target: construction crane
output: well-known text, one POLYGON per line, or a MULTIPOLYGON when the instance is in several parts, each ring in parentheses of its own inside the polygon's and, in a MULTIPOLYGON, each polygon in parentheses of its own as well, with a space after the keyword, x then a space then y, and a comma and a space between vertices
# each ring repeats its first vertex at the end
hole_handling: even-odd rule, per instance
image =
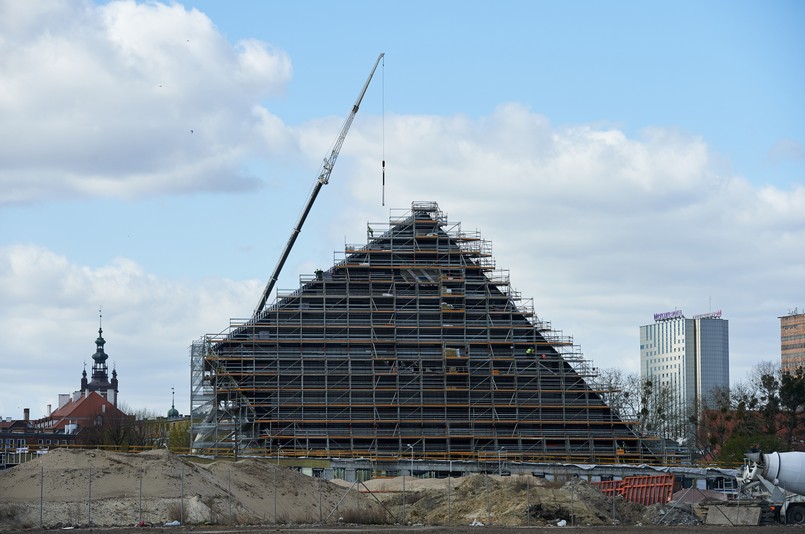
POLYGON ((382 52, 378 57, 351 111, 347 117, 328 157, 324 159, 323 164, 304 208, 264 290, 257 306, 254 311, 253 318, 255 321, 263 310, 270 294, 277 280, 286 260, 317 197, 322 186, 327 184, 339 153, 363 98, 377 68, 384 56, 382 52))

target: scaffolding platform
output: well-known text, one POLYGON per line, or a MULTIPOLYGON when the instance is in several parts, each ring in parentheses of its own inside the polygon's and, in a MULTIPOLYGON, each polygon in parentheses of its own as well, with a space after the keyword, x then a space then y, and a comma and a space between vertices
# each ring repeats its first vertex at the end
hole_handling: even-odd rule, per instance
POLYGON ((495 457, 503 451, 521 461, 632 462, 657 463, 656 449, 616 414, 586 382, 595 373, 572 340, 534 313, 533 302, 511 288, 508 271, 496 269, 491 243, 449 221, 434 202, 414 202, 409 211, 392 211, 388 224, 368 223, 366 244, 345 246, 331 268, 300 277, 300 288, 278 293, 277 299, 254 319, 232 320, 228 329, 196 341, 191 348, 191 398, 194 447, 199 453, 288 451, 320 457, 415 455, 420 458, 476 458, 480 453, 495 457))

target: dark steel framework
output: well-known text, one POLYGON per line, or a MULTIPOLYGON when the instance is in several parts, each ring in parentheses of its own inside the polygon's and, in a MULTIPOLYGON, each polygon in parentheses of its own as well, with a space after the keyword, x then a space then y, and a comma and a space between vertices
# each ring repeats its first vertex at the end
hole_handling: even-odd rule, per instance
POLYGON ((414 202, 410 210, 393 211, 388 224, 368 224, 366 245, 348 245, 331 269, 302 277, 298 290, 278 294, 276 301, 255 318, 233 322, 223 334, 206 336, 191 346, 194 449, 198 451, 282 451, 313 456, 397 456, 414 453, 423 458, 464 459, 505 452, 506 459, 589 462, 654 461, 663 442, 640 437, 586 384, 593 371, 571 340, 534 315, 533 304, 511 288, 507 271, 496 270, 489 242, 449 221, 434 202, 414 202))

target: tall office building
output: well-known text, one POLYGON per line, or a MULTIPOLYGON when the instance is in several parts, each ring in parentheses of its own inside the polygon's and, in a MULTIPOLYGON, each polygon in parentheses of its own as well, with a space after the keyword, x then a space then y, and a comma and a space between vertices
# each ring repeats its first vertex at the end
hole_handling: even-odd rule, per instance
POLYGON ((783 372, 795 373, 797 369, 801 367, 805 368, 805 312, 801 313, 795 308, 788 315, 780 317, 781 363, 781 367, 783 372))
POLYGON ((721 318, 721 311, 695 316, 688 320, 680 310, 654 314, 654 323, 640 327, 641 381, 650 380, 655 394, 663 391, 664 412, 665 416, 657 428, 665 437, 677 438, 685 436, 689 418, 694 409, 700 409, 703 401, 707 401, 715 388, 727 388, 729 384, 729 342, 728 321, 721 318))

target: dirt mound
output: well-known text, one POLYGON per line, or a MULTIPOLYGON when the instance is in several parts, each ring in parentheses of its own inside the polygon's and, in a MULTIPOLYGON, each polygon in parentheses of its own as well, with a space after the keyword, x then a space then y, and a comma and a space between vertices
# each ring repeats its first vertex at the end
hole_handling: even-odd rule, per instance
POLYGON ((0 530, 39 527, 41 493, 43 526, 130 526, 141 522, 159 525, 175 520, 196 524, 306 524, 333 523, 454 525, 541 526, 564 524, 571 526, 626 525, 691 525, 700 523, 689 504, 675 503, 645 507, 616 497, 614 501, 583 480, 573 479, 565 483, 523 476, 474 475, 447 479, 404 478, 400 477, 371 480, 359 485, 342 481, 337 484, 305 476, 265 459, 222 460, 206 463, 184 459, 163 449, 135 454, 57 449, 35 460, 0 473, 0 530))
MULTIPOLYGON (((263 460, 219 461, 205 465, 188 461, 165 450, 159 450, 130 454, 99 451, 57 449, 32 461, 0 473, 0 529, 13 529, 40 526, 40 491, 42 507, 42 523, 45 528, 71 525, 122 526, 143 522, 157 524, 183 519, 185 523, 315 523, 329 516, 346 491, 326 481, 311 478, 263 460)), ((357 495, 342 503, 338 513, 348 506, 363 506, 365 497, 357 495)))
MULTIPOLYGON (((583 525, 599 525, 609 522, 609 515, 602 510, 605 498, 594 488, 587 484, 579 483, 564 486, 528 476, 505 477, 484 475, 474 475, 458 478, 449 479, 431 479, 423 485, 426 489, 416 489, 417 485, 407 483, 405 494, 396 479, 386 479, 378 495, 393 512, 400 522, 405 514, 405 523, 433 525, 467 525, 480 523, 507 526, 542 525, 554 525, 563 520, 568 524, 583 525), (598 508, 593 503, 602 503, 598 508)), ((374 484, 366 483, 370 490, 374 484)))
POLYGON ((473 475, 465 477, 448 479, 407 479, 403 493, 401 478, 368 480, 365 486, 392 511, 397 521, 412 524, 437 525, 467 525, 481 523, 488 525, 511 526, 544 526, 561 524, 578 526, 621 525, 646 525, 650 524, 679 525, 697 524, 698 519, 688 507, 647 507, 626 501, 620 496, 613 499, 604 495, 586 481, 573 479, 566 483, 547 481, 528 476, 503 477, 492 475, 473 475))

